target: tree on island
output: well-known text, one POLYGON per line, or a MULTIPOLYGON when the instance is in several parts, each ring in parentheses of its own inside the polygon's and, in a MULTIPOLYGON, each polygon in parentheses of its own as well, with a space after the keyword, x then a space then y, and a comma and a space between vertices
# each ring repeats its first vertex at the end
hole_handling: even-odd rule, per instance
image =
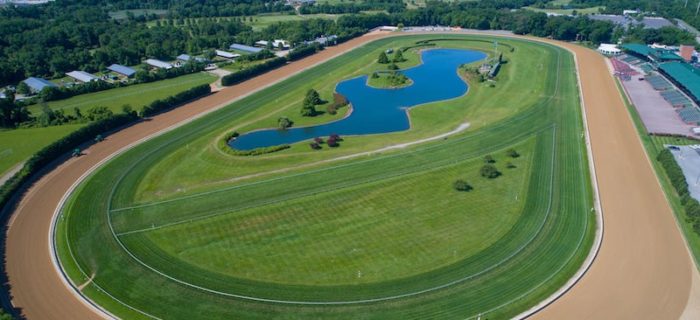
POLYGON ((301 115, 307 117, 312 117, 317 115, 317 111, 314 106, 322 103, 320 96, 316 90, 310 89, 307 93, 303 103, 301 111, 301 115))
POLYGON ((381 64, 385 64, 389 63, 389 60, 385 52, 382 51, 379 55, 377 62, 381 64))
POLYGON ((402 50, 400 49, 398 50, 396 50, 396 51, 393 58, 393 62, 401 62, 405 61, 405 59, 402 54, 402 50))

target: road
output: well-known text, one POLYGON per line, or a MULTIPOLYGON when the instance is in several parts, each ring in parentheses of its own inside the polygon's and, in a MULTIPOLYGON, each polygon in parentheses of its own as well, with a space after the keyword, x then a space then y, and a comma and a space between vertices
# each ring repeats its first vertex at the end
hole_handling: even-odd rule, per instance
MULTIPOLYGON (((579 66, 594 159, 604 215, 605 229, 601 251, 590 269, 571 290, 534 316, 539 319, 673 319, 682 315, 690 296, 692 279, 697 275, 674 219, 628 114, 602 57, 591 50, 568 44, 555 42, 575 53, 579 66)), ((49 242, 50 223, 60 199, 81 176, 105 158, 141 140, 228 104, 237 99, 370 41, 390 35, 384 34, 370 34, 350 41, 214 94, 111 135, 106 140, 87 149, 85 156, 69 160, 38 181, 24 197, 11 219, 7 235, 6 264, 14 304, 30 319, 98 319, 100 315, 68 289, 52 264, 49 242)))

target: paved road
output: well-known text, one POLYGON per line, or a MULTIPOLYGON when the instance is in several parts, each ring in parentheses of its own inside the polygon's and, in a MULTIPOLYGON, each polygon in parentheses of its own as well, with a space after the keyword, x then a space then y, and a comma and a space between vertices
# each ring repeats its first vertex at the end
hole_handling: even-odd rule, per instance
MULTIPOLYGON (((671 319, 680 317, 690 296, 691 280, 696 274, 674 219, 611 77, 601 56, 591 50, 568 44, 557 43, 575 52, 581 69, 581 77, 595 164, 597 169, 606 229, 600 253, 589 272, 565 295, 535 316, 544 319, 671 319)), ((104 158, 137 141, 206 112, 225 106, 231 101, 353 48, 386 35, 375 34, 361 37, 225 90, 114 134, 105 141, 89 148, 86 156, 68 161, 40 180, 26 195, 12 218, 7 236, 7 267, 14 303, 29 319, 93 319, 101 317, 78 299, 64 284, 52 264, 49 249, 49 229, 51 218, 61 197, 80 176, 104 158)))

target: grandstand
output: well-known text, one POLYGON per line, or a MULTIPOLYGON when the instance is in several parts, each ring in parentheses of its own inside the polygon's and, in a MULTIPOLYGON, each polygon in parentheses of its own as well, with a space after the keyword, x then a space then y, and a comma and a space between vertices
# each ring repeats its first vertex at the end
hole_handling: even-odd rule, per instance
POLYGON ((641 62, 642 61, 633 56, 625 55, 627 56, 620 57, 621 60, 627 63, 635 65, 641 62))
POLYGON ((650 64, 648 63, 644 63, 640 65, 639 66, 645 74, 649 74, 656 69, 650 64))
POLYGON ((661 92, 662 97, 672 105, 675 107, 680 107, 693 106, 693 103, 687 97, 677 90, 673 89, 674 90, 670 90, 661 92))
POLYGON ((660 91, 668 90, 672 88, 673 87, 671 83, 667 80, 661 76, 655 75, 650 76, 646 77, 646 79, 652 86, 655 90, 660 91))
POLYGON ((697 102, 695 103, 700 103, 700 70, 688 64, 679 62, 671 62, 667 63, 659 64, 659 71, 668 76, 677 86, 697 102))
POLYGON ((683 121, 690 124, 697 125, 700 123, 700 110, 699 110, 693 106, 688 106, 683 108, 678 111, 679 115, 683 121))
POLYGON ((637 70, 632 69, 629 65, 618 60, 614 58, 610 58, 611 62, 615 71, 615 74, 624 80, 630 80, 632 76, 640 74, 636 71, 637 70))

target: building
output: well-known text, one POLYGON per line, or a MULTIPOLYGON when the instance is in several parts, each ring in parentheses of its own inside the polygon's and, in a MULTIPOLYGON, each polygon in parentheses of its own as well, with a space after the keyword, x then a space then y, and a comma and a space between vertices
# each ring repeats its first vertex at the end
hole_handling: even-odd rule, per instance
POLYGON ((601 43, 597 50, 599 52, 605 55, 610 55, 614 56, 615 55, 620 55, 623 51, 616 46, 618 45, 613 44, 609 44, 601 43))
POLYGON ((80 82, 87 83, 87 82, 98 81, 99 79, 98 77, 86 72, 75 70, 77 71, 73 71, 66 73, 66 75, 80 82))
POLYGON ((193 59, 192 58, 190 55, 184 54, 182 54, 178 56, 175 58, 179 61, 184 62, 188 62, 193 59))
POLYGON ((382 31, 389 31, 393 32, 394 31, 398 31, 399 29, 398 27, 392 26, 381 26, 377 28, 379 29, 377 30, 382 31))
POLYGON ((263 50, 263 49, 245 45, 241 44, 237 44, 235 43, 230 45, 229 49, 234 50, 236 50, 249 53, 257 53, 263 50))
POLYGON ((677 27, 667 19, 660 17, 643 17, 641 21, 639 21, 632 17, 620 15, 601 15, 595 14, 593 15, 588 15, 589 18, 593 20, 604 21, 608 21, 614 24, 619 25, 625 28, 629 28, 630 26, 635 25, 641 24, 647 29, 657 29, 668 26, 677 27))
MULTIPOLYGON (((289 44, 286 40, 282 40, 278 39, 272 41, 272 47, 275 49, 279 49, 286 50, 290 48, 289 44)), ((255 43, 256 46, 266 48, 270 42, 265 40, 260 40, 255 43)))
POLYGON ((671 50, 664 49, 660 48, 653 48, 649 46, 641 44, 625 44, 621 46, 625 52, 631 55, 639 58, 657 63, 671 61, 681 61, 684 59, 677 55, 671 50))
POLYGON ((26 78, 23 82, 29 86, 30 90, 35 93, 41 92, 44 88, 49 87, 58 87, 57 85, 47 80, 40 78, 32 77, 26 78))
POLYGON ((215 50, 217 56, 227 59, 234 59, 239 57, 242 55, 220 50, 215 50))
POLYGON ((173 65, 167 62, 155 59, 148 59, 144 61, 147 65, 148 65, 155 68, 168 70, 173 68, 173 65))
POLYGON ((129 77, 133 76, 136 72, 137 71, 129 67, 117 64, 113 64, 106 68, 113 72, 120 74, 124 76, 129 77))
POLYGON ((626 16, 632 15, 636 15, 640 13, 638 10, 623 10, 623 15, 626 16))
POLYGON ((304 41, 304 44, 308 45, 311 44, 317 43, 323 46, 332 45, 336 44, 338 37, 337 35, 332 35, 328 36, 322 36, 315 39, 311 41, 304 41))
POLYGON ((691 62, 692 59, 695 51, 693 46, 683 45, 681 45, 679 49, 679 53, 682 58, 687 62, 691 62))
POLYGON ((659 70, 670 79, 682 90, 692 98, 695 102, 700 104, 700 70, 686 63, 673 61, 673 62, 663 63, 659 65, 659 70))

